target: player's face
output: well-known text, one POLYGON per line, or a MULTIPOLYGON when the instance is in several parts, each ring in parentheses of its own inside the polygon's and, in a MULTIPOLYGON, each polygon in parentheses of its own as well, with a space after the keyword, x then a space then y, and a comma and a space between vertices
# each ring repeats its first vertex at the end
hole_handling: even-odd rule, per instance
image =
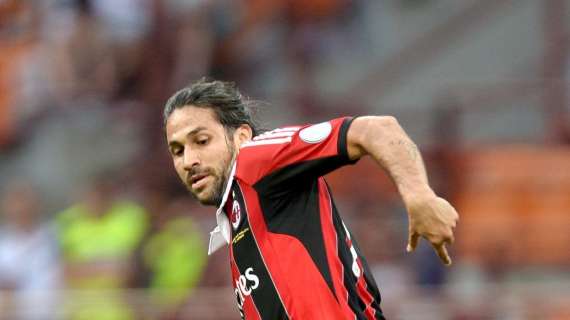
POLYGON ((224 187, 229 175, 230 167, 236 148, 233 137, 227 135, 226 131, 211 109, 191 106, 186 106, 174 110, 167 120, 166 127, 166 134, 170 152, 176 170, 181 180, 196 199, 201 203, 207 205, 218 205, 221 200, 224 187))

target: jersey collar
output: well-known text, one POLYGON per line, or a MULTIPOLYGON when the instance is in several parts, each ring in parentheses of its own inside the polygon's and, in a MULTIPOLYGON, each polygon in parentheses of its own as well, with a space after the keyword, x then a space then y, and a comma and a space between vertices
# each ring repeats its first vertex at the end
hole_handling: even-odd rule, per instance
POLYGON ((216 216, 217 226, 210 233, 210 238, 208 251, 208 255, 210 255, 225 245, 229 244, 231 235, 230 232, 230 224, 227 215, 223 212, 223 208, 227 200, 234 178, 236 167, 236 161, 234 158, 231 171, 227 181, 223 195, 222 200, 216 212, 216 216))

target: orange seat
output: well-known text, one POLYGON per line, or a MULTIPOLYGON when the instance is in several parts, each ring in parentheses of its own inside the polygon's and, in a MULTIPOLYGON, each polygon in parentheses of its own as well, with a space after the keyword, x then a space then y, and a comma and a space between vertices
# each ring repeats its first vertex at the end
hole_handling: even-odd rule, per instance
POLYGON ((465 161, 461 165, 464 176, 456 204, 461 216, 457 237, 458 254, 477 259, 485 259, 488 250, 493 250, 493 247, 504 249, 505 263, 518 264, 567 265, 570 259, 570 148, 564 147, 522 146, 503 146, 473 151, 465 155, 465 161))

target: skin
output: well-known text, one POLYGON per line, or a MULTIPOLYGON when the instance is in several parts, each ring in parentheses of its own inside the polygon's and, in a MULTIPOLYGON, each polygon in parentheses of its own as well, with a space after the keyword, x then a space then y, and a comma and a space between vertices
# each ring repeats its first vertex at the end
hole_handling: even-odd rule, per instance
POLYGON ((440 258, 445 265, 451 265, 451 259, 446 248, 446 244, 451 244, 454 240, 453 231, 459 218, 455 209, 444 199, 437 196, 429 186, 425 168, 420 154, 417 147, 400 126, 395 118, 386 116, 357 117, 350 127, 348 133, 348 151, 350 159, 357 159, 367 155, 372 157, 381 167, 387 171, 396 185, 407 209, 409 220, 409 233, 407 251, 410 252, 416 249, 420 236, 429 241, 440 258))
POLYGON ((178 176, 194 197, 201 203, 205 205, 218 205, 222 196, 223 189, 228 179, 231 163, 242 143, 252 139, 252 129, 247 125, 242 125, 229 133, 218 120, 212 109, 193 106, 186 106, 181 108, 175 109, 169 117, 166 124, 166 134, 170 153, 178 176))
MULTIPOLYGON (((352 123, 347 134, 347 145, 349 157, 355 159, 370 155, 380 167, 387 171, 396 185, 407 209, 409 217, 409 235, 407 251, 411 253, 416 247, 421 236, 429 241, 444 264, 450 265, 451 261, 445 245, 454 242, 453 231, 459 218, 456 210, 444 199, 437 196, 429 186, 425 168, 417 147, 400 126, 395 118, 387 116, 357 117, 352 123)), ((218 204, 230 171, 230 164, 241 144, 252 139, 252 129, 247 125, 243 125, 231 132, 227 132, 210 109, 191 106, 187 106, 175 110, 169 117, 166 124, 166 135, 175 168, 181 180, 200 203, 213 206, 218 204)))

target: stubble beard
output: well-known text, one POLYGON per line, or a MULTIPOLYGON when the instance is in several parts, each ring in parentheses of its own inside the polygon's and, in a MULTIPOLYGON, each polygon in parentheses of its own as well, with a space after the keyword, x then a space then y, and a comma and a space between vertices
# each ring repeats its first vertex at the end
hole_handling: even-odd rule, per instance
POLYGON ((220 175, 214 174, 214 180, 212 188, 212 195, 204 199, 199 199, 195 193, 191 192, 191 195, 199 202, 203 205, 210 206, 215 206, 217 207, 221 204, 226 185, 231 171, 231 167, 233 160, 235 157, 235 149, 232 144, 228 144, 228 149, 229 157, 223 160, 219 168, 221 170, 215 170, 221 173, 220 175))

